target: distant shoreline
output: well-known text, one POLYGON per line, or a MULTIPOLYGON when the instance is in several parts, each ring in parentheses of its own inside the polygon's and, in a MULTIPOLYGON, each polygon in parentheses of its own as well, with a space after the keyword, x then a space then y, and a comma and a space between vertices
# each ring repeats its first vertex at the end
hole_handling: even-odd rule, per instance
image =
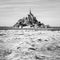
POLYGON ((47 31, 60 31, 60 27, 56 27, 44 28, 20 28, 8 27, 0 27, 0 30, 36 30, 47 31))

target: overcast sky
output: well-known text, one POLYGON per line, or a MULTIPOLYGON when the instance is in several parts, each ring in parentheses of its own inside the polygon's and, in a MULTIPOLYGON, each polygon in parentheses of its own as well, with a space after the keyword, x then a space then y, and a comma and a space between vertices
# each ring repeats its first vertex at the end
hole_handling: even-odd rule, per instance
POLYGON ((20 18, 26 17, 29 12, 30 8, 31 10, 34 15, 35 17, 36 15, 37 20, 41 21, 42 23, 51 25, 52 26, 60 26, 60 0, 0 0, 0 26, 11 26, 17 22, 20 18))

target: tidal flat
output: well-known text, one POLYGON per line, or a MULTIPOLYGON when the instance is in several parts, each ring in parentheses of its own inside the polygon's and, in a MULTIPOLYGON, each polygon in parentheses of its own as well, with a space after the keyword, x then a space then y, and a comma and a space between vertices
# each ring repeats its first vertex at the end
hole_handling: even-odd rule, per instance
POLYGON ((60 60, 60 31, 47 31, 33 30, 0 30, 0 60, 60 60))

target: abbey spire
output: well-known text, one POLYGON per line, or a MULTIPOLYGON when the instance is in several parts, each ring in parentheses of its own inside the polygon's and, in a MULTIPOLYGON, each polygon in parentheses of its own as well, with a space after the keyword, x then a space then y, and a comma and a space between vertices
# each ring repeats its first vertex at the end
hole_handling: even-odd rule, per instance
POLYGON ((31 8, 29 11, 29 15, 32 16, 33 16, 33 15, 31 11, 31 8))

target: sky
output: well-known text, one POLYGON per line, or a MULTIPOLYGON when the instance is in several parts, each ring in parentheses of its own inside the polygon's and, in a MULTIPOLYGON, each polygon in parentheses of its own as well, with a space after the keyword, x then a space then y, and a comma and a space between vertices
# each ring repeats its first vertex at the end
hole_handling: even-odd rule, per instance
POLYGON ((30 8, 32 12, 37 19, 39 21, 40 21, 46 25, 49 24, 47 25, 54 26, 60 26, 60 0, 0 0, 0 26, 12 26, 20 19, 27 16, 29 13, 30 8))

